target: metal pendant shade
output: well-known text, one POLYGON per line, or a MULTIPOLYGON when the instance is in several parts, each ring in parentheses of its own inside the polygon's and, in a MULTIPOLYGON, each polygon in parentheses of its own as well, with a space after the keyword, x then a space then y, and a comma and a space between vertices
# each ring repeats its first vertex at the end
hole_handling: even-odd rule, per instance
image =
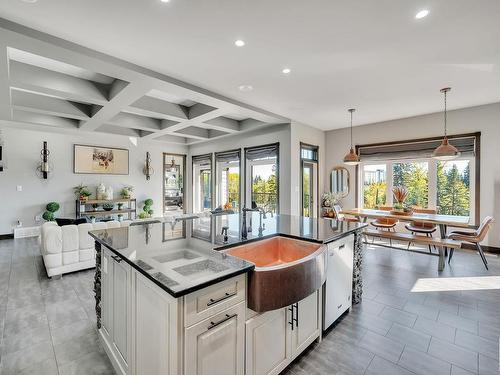
POLYGON ((447 93, 452 89, 448 87, 440 90, 440 92, 444 94, 444 137, 442 143, 434 151, 432 155, 433 158, 438 160, 445 161, 452 160, 460 156, 460 153, 457 148, 450 144, 447 137, 447 93))
POLYGON ((352 165, 354 166, 359 164, 360 163, 360 159, 359 157, 354 150, 352 140, 353 140, 352 133, 352 124, 353 112, 356 110, 351 108, 347 111, 350 113, 350 149, 349 153, 344 156, 343 162, 348 165, 352 165))

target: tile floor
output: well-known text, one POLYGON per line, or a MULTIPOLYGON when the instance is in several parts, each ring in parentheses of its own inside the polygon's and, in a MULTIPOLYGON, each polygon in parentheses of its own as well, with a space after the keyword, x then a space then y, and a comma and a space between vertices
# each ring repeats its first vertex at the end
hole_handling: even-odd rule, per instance
MULTIPOLYGON (((451 265, 441 275, 437 274, 437 257, 371 246, 365 251, 364 266, 364 300, 331 329, 320 344, 314 344, 284 371, 287 375, 320 374, 362 374, 373 375, 414 374, 431 375, 500 374, 498 361, 500 329, 500 280, 492 280, 492 289, 480 290, 465 290, 473 285, 474 280, 466 277, 500 275, 500 259, 489 255, 490 271, 485 270, 478 255, 467 251, 456 252, 451 265), (410 292, 418 279, 464 277, 458 291, 442 291, 410 292)), ((36 239, 0 240, 0 332, 1 336, 0 371, 1 375, 20 374, 86 374, 114 374, 110 364, 98 341, 94 325, 93 270, 66 275, 60 280, 47 280, 36 239)))

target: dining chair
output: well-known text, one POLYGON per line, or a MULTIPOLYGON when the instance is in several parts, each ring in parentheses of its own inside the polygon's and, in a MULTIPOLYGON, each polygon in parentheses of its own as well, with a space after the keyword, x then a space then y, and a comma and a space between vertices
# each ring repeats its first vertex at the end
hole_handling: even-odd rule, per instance
POLYGON ((340 221, 353 222, 360 222, 360 219, 358 218, 353 217, 349 217, 341 213, 342 209, 342 207, 338 204, 334 205, 333 205, 332 209, 333 209, 335 216, 336 219, 340 221))
MULTIPOLYGON (((398 220, 397 219, 389 218, 378 218, 370 222, 370 224, 379 230, 395 231, 395 227, 398 222, 398 220)), ((381 206, 377 209, 383 211, 390 211, 394 208, 390 206, 381 206)), ((390 245, 392 248, 392 239, 389 238, 390 245)))
MULTIPOLYGON (((407 224, 405 224, 405 228, 413 234, 417 233, 424 234, 428 237, 432 237, 434 232, 437 230, 437 226, 435 224, 419 221, 414 221, 407 224)), ((418 213, 433 214, 437 214, 437 209, 426 209, 418 207, 412 207, 413 212, 418 213)), ((428 244, 429 252, 432 253, 432 246, 428 244)), ((408 250, 410 247, 412 242, 410 240, 408 244, 408 250)))
MULTIPOLYGON (((448 236, 449 239, 466 242, 470 243, 475 245, 484 264, 488 271, 488 263, 480 244, 484 239, 488 232, 491 226, 494 221, 494 218, 490 216, 486 216, 476 231, 452 231, 448 236)), ((449 264, 453 255, 454 249, 451 249, 448 261, 449 264)))

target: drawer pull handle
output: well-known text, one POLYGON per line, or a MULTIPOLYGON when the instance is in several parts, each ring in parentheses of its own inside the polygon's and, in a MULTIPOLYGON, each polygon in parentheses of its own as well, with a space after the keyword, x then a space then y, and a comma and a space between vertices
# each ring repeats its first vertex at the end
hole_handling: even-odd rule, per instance
POLYGON ((341 304, 338 306, 337 307, 339 310, 343 305, 344 304, 341 304))
POLYGON ((123 260, 122 259, 120 256, 116 255, 112 256, 111 256, 113 260, 114 260, 118 263, 119 263, 123 260))
POLYGON ((225 318, 224 318, 217 322, 212 322, 211 320, 210 324, 207 328, 207 330, 210 330, 220 325, 221 324, 234 318, 237 317, 237 314, 231 314, 233 315, 226 314, 225 318))
POLYGON ((209 302, 207 302, 207 307, 215 304, 227 299, 236 295, 237 293, 238 292, 227 293, 227 291, 224 295, 224 296, 217 298, 216 299, 210 298, 209 302))

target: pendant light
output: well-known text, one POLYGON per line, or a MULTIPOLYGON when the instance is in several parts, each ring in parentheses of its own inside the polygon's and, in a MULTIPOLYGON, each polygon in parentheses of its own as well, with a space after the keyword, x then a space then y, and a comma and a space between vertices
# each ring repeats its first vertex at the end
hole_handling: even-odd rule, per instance
POLYGON ((434 151, 432 155, 433 158, 438 160, 445 161, 451 160, 456 158, 461 155, 457 148, 450 144, 447 137, 447 94, 452 88, 447 87, 440 90, 440 92, 444 94, 444 137, 441 144, 434 151))
POLYGON ((347 110, 350 114, 350 152, 345 156, 343 160, 345 164, 354 166, 359 164, 360 160, 359 156, 355 153, 352 140, 353 140, 352 132, 353 112, 356 110, 352 108, 347 110))
POLYGON ((178 171, 177 170, 175 162, 174 156, 172 156, 172 159, 170 167, 170 172, 174 173, 178 171))

